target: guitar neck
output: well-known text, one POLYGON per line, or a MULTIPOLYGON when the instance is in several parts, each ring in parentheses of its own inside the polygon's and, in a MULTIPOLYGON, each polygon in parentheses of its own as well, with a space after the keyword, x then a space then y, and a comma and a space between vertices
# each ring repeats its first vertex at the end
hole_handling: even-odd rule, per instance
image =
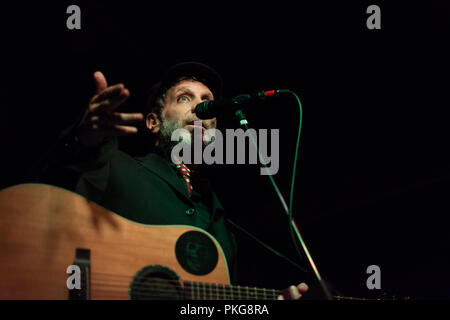
MULTIPOLYGON (((184 296, 186 300, 277 300, 277 297, 282 294, 282 290, 260 288, 252 287, 205 283, 187 281, 183 281, 184 287, 184 296)), ((333 300, 362 300, 366 301, 373 300, 377 301, 384 300, 391 300, 388 298, 364 298, 345 296, 333 296, 333 300)))
POLYGON ((276 300, 281 293, 281 290, 251 287, 220 284, 207 283, 187 281, 183 281, 183 287, 185 298, 189 300, 276 300))

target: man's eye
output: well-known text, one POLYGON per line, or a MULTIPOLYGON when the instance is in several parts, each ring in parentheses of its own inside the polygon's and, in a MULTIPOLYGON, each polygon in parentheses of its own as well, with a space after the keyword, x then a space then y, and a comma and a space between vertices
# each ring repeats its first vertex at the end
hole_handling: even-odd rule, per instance
POLYGON ((189 97, 185 96, 180 96, 177 100, 177 102, 187 102, 191 101, 189 99, 189 97))

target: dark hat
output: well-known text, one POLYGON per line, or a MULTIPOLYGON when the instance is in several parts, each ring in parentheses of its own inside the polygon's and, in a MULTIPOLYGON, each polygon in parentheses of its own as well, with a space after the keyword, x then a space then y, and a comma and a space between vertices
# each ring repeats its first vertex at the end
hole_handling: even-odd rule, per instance
POLYGON ((175 84, 176 81, 182 77, 194 77, 207 86, 213 94, 215 99, 222 97, 223 82, 221 76, 212 68, 202 63, 196 62, 182 62, 174 65, 165 71, 160 81, 151 87, 147 102, 147 110, 151 110, 155 103, 157 97, 162 93, 166 91, 175 84))

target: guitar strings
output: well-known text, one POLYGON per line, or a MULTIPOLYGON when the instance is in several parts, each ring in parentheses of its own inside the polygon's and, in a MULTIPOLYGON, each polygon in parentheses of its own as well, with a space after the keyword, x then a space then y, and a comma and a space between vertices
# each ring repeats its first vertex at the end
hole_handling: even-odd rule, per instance
MULTIPOLYGON (((146 284, 137 284, 133 285, 133 292, 142 297, 154 297, 154 294, 146 294, 153 289, 158 289, 158 297, 164 297, 173 298, 174 295, 190 296, 194 301, 196 297, 207 297, 211 300, 221 300, 229 297, 233 300, 256 300, 260 299, 271 300, 275 300, 282 292, 281 290, 242 286, 236 286, 224 284, 210 283, 204 283, 200 282, 165 279, 154 277, 136 277, 135 279, 152 279, 152 285, 146 284), (262 294, 264 298, 257 296, 262 294), (208 285, 207 289, 204 285, 208 285), (179 292, 184 292, 184 295, 179 292)), ((113 293, 119 296, 123 296, 125 292, 129 298, 129 293, 130 281, 119 283, 116 282, 112 283, 109 279, 97 278, 93 279, 94 288, 95 292, 100 292, 113 293), (122 290, 105 290, 104 286, 121 289, 122 290)), ((380 299, 372 299, 340 296, 333 297, 338 300, 382 300, 380 299)), ((116 278, 118 277, 123 278, 133 279, 132 277, 122 275, 102 274, 116 278)))
MULTIPOLYGON (((156 281, 151 284, 136 284, 132 286, 132 290, 136 290, 152 288, 166 288, 178 290, 181 289, 186 291, 205 292, 211 292, 227 294, 240 295, 247 295, 251 296, 258 295, 270 295, 280 293, 280 291, 273 289, 258 289, 242 287, 226 288, 223 287, 191 285, 185 285, 184 287, 179 284, 175 286, 171 284, 163 283, 156 283, 156 281)), ((106 286, 114 288, 128 288, 131 286, 127 283, 121 284, 117 284, 105 282, 93 281, 92 284, 102 286, 106 286)))
MULTIPOLYGON (((276 297, 269 297, 264 299, 260 299, 242 297, 226 297, 214 296, 200 297, 194 296, 194 297, 183 295, 178 295, 168 294, 164 293, 164 294, 159 293, 157 294, 141 294, 137 296, 138 299, 159 300, 276 300, 276 297)), ((93 293, 95 300, 106 300, 113 299, 126 300, 130 299, 128 294, 125 295, 118 292, 112 292, 105 290, 97 290, 93 293)))
MULTIPOLYGON (((196 294, 194 295, 181 293, 175 290, 173 291, 169 291, 145 291, 135 295, 136 297, 141 298, 171 298, 178 297, 183 299, 196 300, 276 300, 277 296, 273 295, 269 297, 254 297, 244 296, 210 295, 200 295, 196 294)), ((120 291, 115 291, 107 290, 103 288, 99 288, 95 290, 92 290, 92 294, 97 295, 100 293, 105 293, 104 296, 113 296, 124 299, 126 295, 127 300, 131 297, 128 292, 120 291)))
MULTIPOLYGON (((134 279, 137 281, 144 279, 151 280, 151 284, 145 283, 141 284, 137 283, 132 286, 135 288, 140 287, 147 288, 151 286, 155 287, 155 283, 161 286, 179 286, 182 288, 181 284, 184 284, 184 290, 191 290, 186 288, 187 286, 194 287, 193 291, 194 290, 204 290, 202 291, 213 290, 227 292, 233 292, 246 290, 251 294, 255 293, 258 294, 271 294, 274 292, 280 293, 282 291, 275 289, 269 289, 253 287, 228 285, 226 284, 209 283, 190 281, 186 281, 169 279, 165 279, 157 277, 136 277, 138 278, 125 277, 129 279, 134 279)), ((130 287, 130 281, 120 282, 114 281, 115 284, 111 283, 107 283, 111 281, 107 279, 101 279, 107 282, 102 283, 112 286, 116 285, 130 287)), ((100 279, 95 277, 94 276, 93 280, 100 279)))
MULTIPOLYGON (((132 287, 132 292, 137 294, 141 293, 145 293, 149 291, 149 289, 154 290, 160 289, 157 292, 167 292, 180 294, 180 290, 195 296, 208 295, 235 297, 246 297, 249 299, 258 297, 259 298, 267 298, 267 296, 276 296, 282 293, 278 290, 274 289, 269 289, 241 286, 233 286, 221 284, 213 284, 189 281, 183 281, 184 287, 181 286, 181 282, 177 280, 162 279, 155 277, 137 277, 136 280, 142 279, 151 280, 151 283, 134 284, 132 287)), ((92 284, 95 286, 107 286, 111 288, 124 288, 128 292, 131 283, 128 281, 120 283, 115 282, 113 283, 107 279, 94 278, 92 284)))
MULTIPOLYGON (((173 296, 196 297, 200 298, 204 297, 220 299, 226 299, 228 298, 233 300, 237 299, 252 300, 252 299, 259 300, 275 299, 279 295, 276 293, 270 293, 262 295, 248 295, 243 293, 241 294, 237 293, 233 294, 221 292, 207 291, 201 291, 179 290, 176 288, 168 288, 164 287, 160 288, 156 288, 151 288, 138 290, 132 289, 131 292, 132 295, 141 296, 147 294, 151 296, 159 296, 162 294, 170 294, 173 296)), ((92 287, 92 291, 95 292, 102 289, 109 292, 113 292, 119 294, 125 294, 125 292, 129 296, 130 292, 127 287, 123 290, 114 290, 110 288, 106 288, 103 286, 92 287)))
MULTIPOLYGON (((177 291, 149 291, 145 292, 142 292, 138 294, 134 294, 130 295, 138 298, 153 298, 160 297, 173 298, 178 297, 183 299, 194 300, 276 300, 277 296, 257 297, 242 296, 216 295, 212 294, 202 295, 195 294, 195 295, 188 294, 184 294, 177 291)), ((129 299, 130 294, 127 292, 112 291, 110 290, 101 288, 92 291, 91 295, 97 295, 102 292, 108 295, 120 297, 129 299)))
MULTIPOLYGON (((114 283, 117 283, 121 285, 129 286, 132 280, 138 281, 141 280, 151 280, 152 283, 159 282, 163 284, 169 284, 178 285, 182 284, 190 286, 195 286, 199 287, 201 286, 205 287, 206 286, 210 287, 213 286, 216 288, 220 288, 220 290, 250 290, 253 292, 271 292, 275 291, 278 292, 282 292, 279 290, 244 286, 223 284, 213 283, 208 283, 192 281, 186 281, 174 279, 166 279, 158 277, 148 277, 142 276, 133 278, 128 276, 120 275, 115 275, 109 274, 113 278, 127 278, 127 281, 118 282, 114 279, 114 283)), ((99 273, 95 273, 92 280, 101 279, 96 277, 96 275, 101 275, 103 276, 108 274, 99 273)), ((141 286, 148 287, 148 284, 145 283, 141 284, 136 284, 136 286, 141 286)), ((107 281, 112 281, 107 279, 102 278, 102 280, 107 281)))
MULTIPOLYGON (((273 296, 278 296, 279 292, 271 290, 270 291, 258 292, 251 291, 247 292, 236 290, 223 290, 223 288, 208 288, 210 289, 196 287, 188 288, 175 287, 168 285, 160 284, 162 285, 142 286, 138 287, 134 285, 131 289, 131 292, 138 294, 156 291, 161 293, 164 292, 168 292, 176 294, 185 293, 185 295, 196 296, 216 296, 221 297, 221 296, 234 298, 235 297, 240 297, 250 299, 258 298, 259 299, 267 298, 273 296)), ((128 285, 119 286, 121 285, 108 284, 95 282, 93 284, 93 289, 108 287, 110 291, 121 292, 129 292, 130 289, 128 285), (113 290, 118 289, 120 290, 113 290)))
MULTIPOLYGON (((100 289, 96 289, 94 293, 96 295, 101 295, 98 293, 103 293, 101 298, 95 298, 101 300, 108 300, 112 299, 125 300, 124 292, 104 290, 100 289)), ((234 297, 230 299, 219 297, 210 296, 208 297, 198 298, 194 297, 190 297, 189 301, 190 300, 276 300, 276 297, 274 296, 270 298, 260 299, 253 298, 247 297, 248 298, 242 297, 238 298, 234 297)), ((174 299, 174 295, 172 294, 169 295, 165 294, 164 295, 158 294, 157 296, 153 295, 140 295, 139 298, 154 298, 150 300, 169 300, 174 299)), ((375 300, 379 301, 384 299, 375 299, 361 298, 342 296, 334 296, 335 300, 363 300, 361 301, 370 300, 375 300)), ((128 292, 126 295, 126 299, 130 299, 128 292)), ((183 295, 183 298, 186 299, 187 295, 183 295)))
MULTIPOLYGON (((135 283, 132 287, 137 287, 142 286, 146 287, 157 284, 165 285, 178 286, 182 288, 190 287, 205 288, 205 290, 247 290, 253 292, 267 292, 280 291, 276 289, 269 289, 252 287, 242 286, 237 286, 222 284, 207 283, 187 281, 183 281, 164 279, 156 277, 145 277, 140 279, 151 280, 151 283, 135 283)), ((108 279, 98 278, 98 277, 93 279, 93 282, 98 283, 114 286, 130 286, 131 281, 119 282, 116 281, 112 282, 108 279)), ((139 280, 138 278, 135 280, 139 280)))

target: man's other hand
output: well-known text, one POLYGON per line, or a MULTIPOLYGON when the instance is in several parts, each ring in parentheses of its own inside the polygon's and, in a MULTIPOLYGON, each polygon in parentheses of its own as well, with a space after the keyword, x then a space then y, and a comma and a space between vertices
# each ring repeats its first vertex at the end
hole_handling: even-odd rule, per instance
POLYGON ((308 291, 309 287, 305 283, 301 283, 296 286, 293 285, 287 288, 282 291, 282 294, 277 297, 277 300, 297 300, 301 298, 303 294, 304 294, 308 291))

